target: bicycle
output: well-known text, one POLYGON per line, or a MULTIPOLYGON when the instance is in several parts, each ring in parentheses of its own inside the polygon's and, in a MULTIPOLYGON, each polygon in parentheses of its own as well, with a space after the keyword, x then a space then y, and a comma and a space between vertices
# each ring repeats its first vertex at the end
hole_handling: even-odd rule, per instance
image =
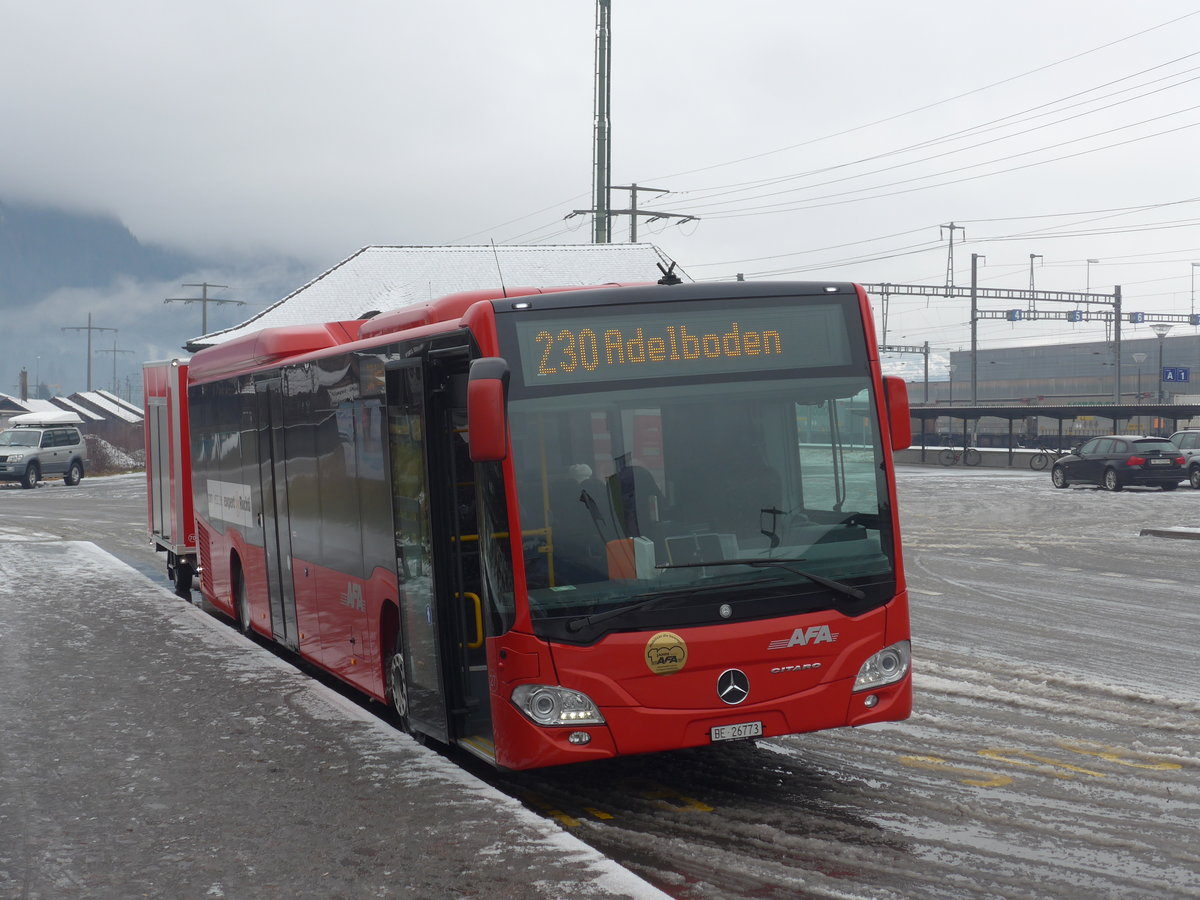
POLYGON ((938 455, 939 462, 944 466, 951 466, 956 464, 961 460, 965 466, 978 466, 982 459, 980 451, 975 448, 967 448, 963 450, 952 448, 944 448, 938 455))
POLYGON ((1039 448, 1037 453, 1030 457, 1029 464, 1031 468, 1036 471, 1042 471, 1049 465, 1052 460, 1056 460, 1068 454, 1069 450, 1057 449, 1052 449, 1044 446, 1039 448))

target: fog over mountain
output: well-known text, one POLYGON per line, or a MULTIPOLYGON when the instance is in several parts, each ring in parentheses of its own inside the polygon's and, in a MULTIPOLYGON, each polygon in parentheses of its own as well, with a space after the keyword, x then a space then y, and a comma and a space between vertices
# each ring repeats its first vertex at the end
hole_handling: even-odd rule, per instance
POLYGON ((17 396, 21 368, 28 370, 30 396, 38 395, 37 384, 50 393, 66 394, 87 388, 89 319, 91 330, 92 387, 114 390, 137 401, 140 397, 140 369, 142 361, 186 355, 181 346, 202 331, 202 304, 164 303, 165 298, 200 298, 203 288, 184 285, 204 283, 228 286, 208 289, 209 297, 242 301, 246 305, 208 304, 208 330, 234 325, 295 289, 338 260, 313 265, 278 255, 208 259, 187 252, 141 242, 115 216, 55 208, 11 200, 0 200, 0 392, 17 396))

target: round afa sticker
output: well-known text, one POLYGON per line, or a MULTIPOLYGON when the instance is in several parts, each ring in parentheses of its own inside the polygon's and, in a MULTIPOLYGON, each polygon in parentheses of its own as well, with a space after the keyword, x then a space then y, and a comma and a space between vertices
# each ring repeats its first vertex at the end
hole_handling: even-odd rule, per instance
POLYGON ((646 662, 651 672, 661 675, 671 674, 679 671, 684 668, 687 658, 687 647, 685 642, 679 635, 669 632, 661 632, 652 636, 646 646, 646 662))

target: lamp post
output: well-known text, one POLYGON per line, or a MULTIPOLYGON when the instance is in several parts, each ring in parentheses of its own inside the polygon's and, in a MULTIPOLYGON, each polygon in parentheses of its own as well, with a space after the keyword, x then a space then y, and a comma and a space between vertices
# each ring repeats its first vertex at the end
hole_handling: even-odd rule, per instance
POLYGON ((1136 402, 1141 404, 1142 400, 1141 383, 1142 365, 1145 361, 1147 357, 1146 353, 1139 352, 1132 354, 1132 358, 1137 366, 1137 387, 1136 402))
MULTIPOLYGON (((1137 391, 1135 403, 1140 404, 1144 401, 1141 389, 1141 383, 1142 365, 1145 361, 1147 357, 1147 353, 1138 352, 1132 354, 1132 358, 1137 366, 1137 381, 1136 385, 1137 391)), ((1140 432, 1144 430, 1140 415, 1137 427, 1140 432)))
POLYGON ((1158 363, 1159 375, 1158 402, 1161 404, 1165 402, 1165 396, 1163 388, 1163 350, 1166 336, 1173 326, 1167 323, 1155 323, 1150 326, 1159 339, 1159 359, 1158 363))

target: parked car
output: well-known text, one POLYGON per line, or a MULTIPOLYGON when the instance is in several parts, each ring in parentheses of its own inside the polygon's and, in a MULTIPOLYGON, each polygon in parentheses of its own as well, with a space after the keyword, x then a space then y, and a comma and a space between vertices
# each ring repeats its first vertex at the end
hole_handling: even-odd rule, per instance
POLYGON ((1182 452, 1185 459, 1185 467, 1191 487, 1200 490, 1200 430, 1185 430, 1176 432, 1170 436, 1170 440, 1178 446, 1182 452))
POLYGON ((1129 485, 1158 486, 1165 490, 1173 490, 1188 477, 1183 453, 1170 439, 1155 437, 1114 436, 1094 437, 1072 453, 1058 459, 1054 464, 1051 475, 1055 487, 1064 488, 1072 484, 1097 484, 1109 491, 1118 491, 1129 485))
POLYGON ((24 488, 34 488, 44 476, 60 475, 67 485, 77 485, 83 478, 87 461, 86 443, 76 425, 80 420, 76 413, 57 413, 30 413, 14 416, 10 421, 11 428, 0 433, 0 481, 19 481, 24 488))

